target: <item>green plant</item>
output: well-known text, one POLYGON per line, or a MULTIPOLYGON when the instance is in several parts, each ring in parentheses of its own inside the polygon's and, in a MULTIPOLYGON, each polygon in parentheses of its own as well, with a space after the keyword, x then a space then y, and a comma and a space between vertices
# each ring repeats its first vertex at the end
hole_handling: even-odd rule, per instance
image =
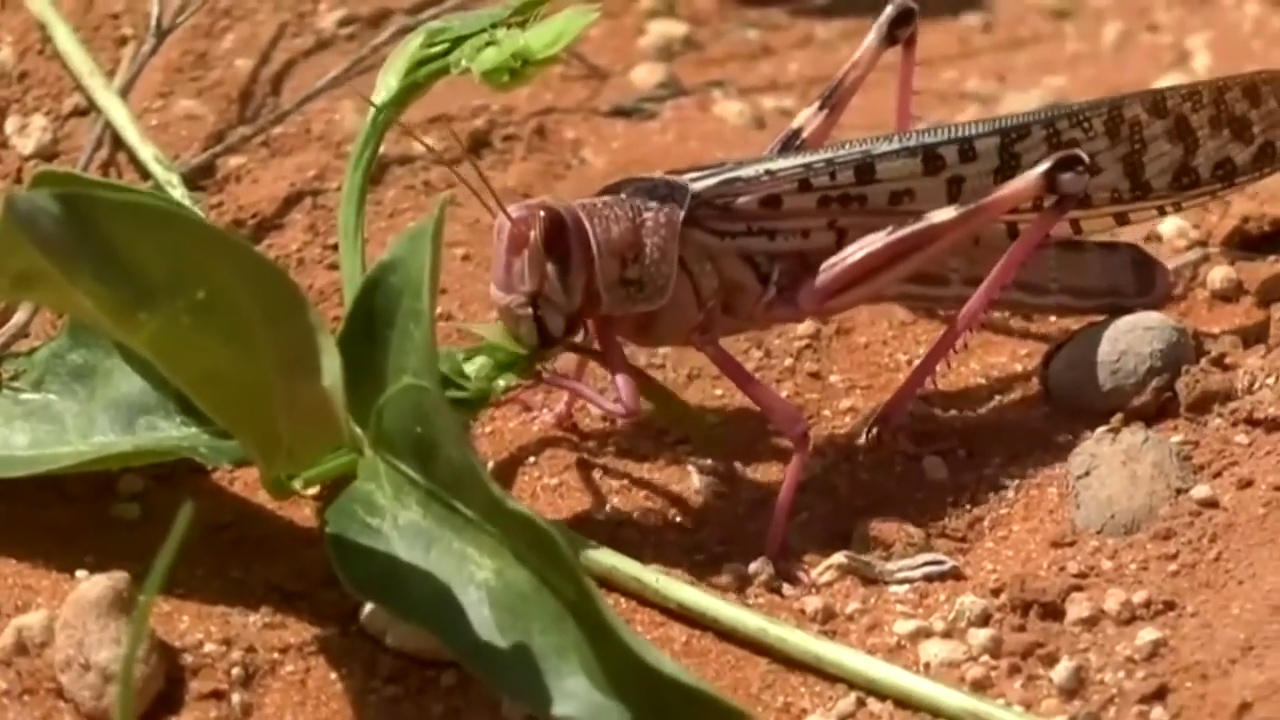
MULTIPOLYGON (((434 313, 447 196, 426 219, 407 229, 367 274, 363 267, 363 213, 370 166, 383 137, 406 107, 447 74, 469 74, 499 91, 529 80, 595 18, 595 9, 576 7, 542 18, 542 0, 523 0, 503 7, 454 15, 424 25, 402 42, 379 74, 368 122, 354 149, 342 195, 338 228, 348 313, 335 337, 287 275, 235 234, 211 225, 185 199, 61 170, 40 170, 24 190, 7 194, 0 220, 0 301, 33 301, 70 318, 55 341, 6 365, 14 375, 0 392, 0 418, 19 424, 19 403, 28 402, 28 442, 0 449, 0 474, 11 477, 88 468, 111 469, 189 456, 214 465, 250 459, 278 498, 354 474, 325 512, 325 541, 339 576, 354 593, 433 633, 473 672, 528 710, 560 718, 747 717, 745 712, 707 688, 618 621, 584 572, 712 627, 874 690, 953 717, 1024 718, 733 605, 581 540, 542 520, 492 484, 467 440, 465 427, 478 410, 531 374, 538 361, 488 326, 474 348, 436 348, 434 313), (72 428, 64 415, 106 433, 72 428)), ((651 377, 643 391, 656 410, 700 433, 698 417, 651 377)), ((181 182, 166 162, 154 164, 164 189, 181 182)), ((143 142, 137 129, 120 135, 130 142, 143 142)))

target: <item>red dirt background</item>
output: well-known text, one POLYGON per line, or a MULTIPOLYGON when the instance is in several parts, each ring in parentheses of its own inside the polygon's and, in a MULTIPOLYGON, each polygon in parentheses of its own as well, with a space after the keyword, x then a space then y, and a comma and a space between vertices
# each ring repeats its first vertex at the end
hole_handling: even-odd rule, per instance
MULTIPOLYGON (((1049 717, 1092 708, 1106 718, 1280 719, 1280 479, 1268 427, 1227 415, 1162 422, 1161 434, 1182 436, 1223 507, 1211 511, 1177 504, 1150 529, 1123 542, 1076 535, 1068 529, 1062 461, 1079 437, 1106 419, 1067 418, 1045 407, 1033 380, 1040 355, 1067 325, 1051 321, 1019 322, 1030 336, 977 332, 928 398, 948 414, 919 421, 948 470, 946 480, 927 479, 919 453, 859 446, 847 431, 853 421, 889 393, 943 326, 889 304, 860 308, 810 335, 788 327, 728 343, 763 378, 781 388, 813 418, 818 460, 799 498, 793 543, 809 565, 848 545, 853 530, 873 519, 891 544, 921 531, 962 562, 968 578, 895 591, 849 581, 823 592, 838 611, 822 633, 912 667, 916 652, 889 632, 895 618, 943 615, 963 592, 1003 598, 997 621, 1007 649, 992 666, 990 693, 1049 717), (1082 588, 1098 600, 1107 588, 1149 592, 1153 602, 1139 623, 1068 629, 1052 618, 1068 592, 1082 588), (1064 654, 1092 668, 1079 698, 1057 699, 1045 675, 1064 654), (1126 660, 1124 648, 1145 624, 1165 632, 1169 647, 1149 661, 1126 660), (1050 609, 1018 615, 1016 606, 1050 609)), ((456 668, 431 668, 384 653, 355 627, 355 608, 329 570, 310 505, 270 503, 252 470, 204 475, 178 466, 150 471, 142 518, 131 523, 110 517, 113 477, 6 483, 0 490, 0 613, 57 605, 78 569, 144 572, 183 496, 198 501, 196 526, 156 613, 157 630, 181 650, 187 683, 168 703, 174 718, 226 717, 372 719, 503 717, 496 697, 456 668)), ((579 50, 609 76, 600 81, 575 62, 551 70, 533 86, 500 98, 465 81, 445 82, 409 115, 413 128, 441 138, 445 120, 469 137, 479 163, 507 202, 538 195, 574 198, 616 178, 748 154, 764 147, 858 44, 879 4, 860 14, 804 12, 804 3, 680 0, 673 5, 700 45, 674 61, 675 72, 691 88, 715 80, 763 106, 766 127, 740 127, 716 116, 706 91, 670 101, 650 120, 605 117, 600 109, 636 96, 626 72, 644 57, 636 45, 649 3, 609 1, 579 50)), ((625 428, 582 413, 578 435, 536 427, 514 406, 487 414, 476 441, 499 479, 541 512, 630 555, 718 586, 725 566, 757 556, 786 453, 757 412, 699 356, 675 351, 649 354, 643 364, 722 422, 724 443, 690 448, 648 422, 625 428), (714 498, 700 498, 685 465, 696 456, 737 463, 744 475, 714 498)), ((1067 101, 1146 87, 1203 47, 1211 76, 1264 67, 1280 41, 1275 5, 1257 0, 997 1, 986 17, 957 16, 945 1, 922 0, 927 17, 921 29, 918 113, 932 122, 994 114, 1013 93, 1042 92, 1067 101)), ((190 157, 266 109, 296 96, 379 32, 395 5, 351 3, 348 24, 334 32, 330 5, 221 0, 209 4, 148 69, 129 101, 154 139, 173 157, 190 157)), ((296 277, 333 321, 340 312, 334 221, 340 177, 363 106, 341 90, 325 97, 242 151, 223 159, 200 191, 212 217, 243 232, 296 277)), ((829 706, 848 689, 771 661, 612 594, 609 600, 629 623, 712 685, 765 718, 801 718, 829 706)), ((0 38, 15 51, 0 97, 5 113, 47 112, 57 124, 57 164, 71 166, 83 145, 90 121, 72 99, 78 92, 30 18, 13 3, 0 12, 0 38)), ((370 207, 371 256, 456 182, 401 135, 394 136, 370 207)), ((486 321, 491 222, 474 200, 462 196, 451 217, 442 321, 486 321)), ((114 68, 124 42, 142 30, 144 2, 62 3, 104 67, 114 68)), ((0 703, 5 717, 72 717, 47 670, 19 665, 0 668, 0 703)), ((889 128, 896 56, 889 56, 836 131, 845 138, 889 128)), ((1258 310, 1210 301, 1198 289, 1169 311, 1199 328, 1228 329, 1258 322, 1258 310)), ((1280 186, 1270 181, 1207 213, 1219 233, 1239 214, 1264 211, 1280 186)), ((792 599, 753 593, 748 602, 766 612, 812 628, 792 599)), ((5 149, 0 167, 15 186, 36 165, 5 149)), ((914 717, 905 710, 875 704, 854 717, 914 717)))

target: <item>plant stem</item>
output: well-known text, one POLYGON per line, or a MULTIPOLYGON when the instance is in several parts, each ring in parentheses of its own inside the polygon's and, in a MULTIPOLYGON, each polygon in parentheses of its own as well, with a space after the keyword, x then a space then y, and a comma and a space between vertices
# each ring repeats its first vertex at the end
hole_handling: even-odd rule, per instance
POLYGON ((136 121, 123 98, 115 90, 73 28, 58 12, 50 0, 26 0, 26 7, 42 26, 60 57, 75 80, 146 172, 167 194, 199 213, 198 205, 184 184, 174 165, 156 145, 149 140, 136 121))
POLYGON ((602 584, 671 612, 681 618, 729 637, 739 643, 756 647, 774 656, 843 681, 857 689, 890 699, 948 720, 1036 720, 1033 716, 985 700, 918 675, 847 646, 788 625, 674 578, 610 549, 596 545, 566 531, 569 543, 579 549, 579 557, 588 574, 602 584))

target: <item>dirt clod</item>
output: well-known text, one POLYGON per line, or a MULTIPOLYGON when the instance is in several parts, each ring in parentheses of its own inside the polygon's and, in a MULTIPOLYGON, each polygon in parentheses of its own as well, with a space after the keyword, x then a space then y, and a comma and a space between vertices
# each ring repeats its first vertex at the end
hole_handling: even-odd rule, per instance
POLYGON ((22 655, 37 655, 44 652, 52 644, 54 616, 49 610, 39 609, 22 614, 10 620, 0 635, 0 661, 7 661, 22 655))
POLYGON ((1095 433, 1075 448, 1068 457, 1067 469, 1071 485, 1072 519, 1078 529, 1108 535, 1129 535, 1139 530, 1180 493, 1195 484, 1195 473, 1179 448, 1145 427, 1131 425, 1118 430, 1106 429, 1095 433))

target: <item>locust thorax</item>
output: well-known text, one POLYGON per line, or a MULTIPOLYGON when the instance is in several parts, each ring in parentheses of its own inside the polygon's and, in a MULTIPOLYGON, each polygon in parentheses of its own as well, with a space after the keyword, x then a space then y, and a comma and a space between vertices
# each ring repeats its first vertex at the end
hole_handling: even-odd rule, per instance
POLYGON ((580 214, 573 206, 540 199, 522 202, 511 206, 496 219, 494 241, 494 260, 490 291, 501 321, 509 333, 524 346, 532 349, 551 350, 577 335, 582 328, 591 286, 592 254, 589 232, 580 214))

